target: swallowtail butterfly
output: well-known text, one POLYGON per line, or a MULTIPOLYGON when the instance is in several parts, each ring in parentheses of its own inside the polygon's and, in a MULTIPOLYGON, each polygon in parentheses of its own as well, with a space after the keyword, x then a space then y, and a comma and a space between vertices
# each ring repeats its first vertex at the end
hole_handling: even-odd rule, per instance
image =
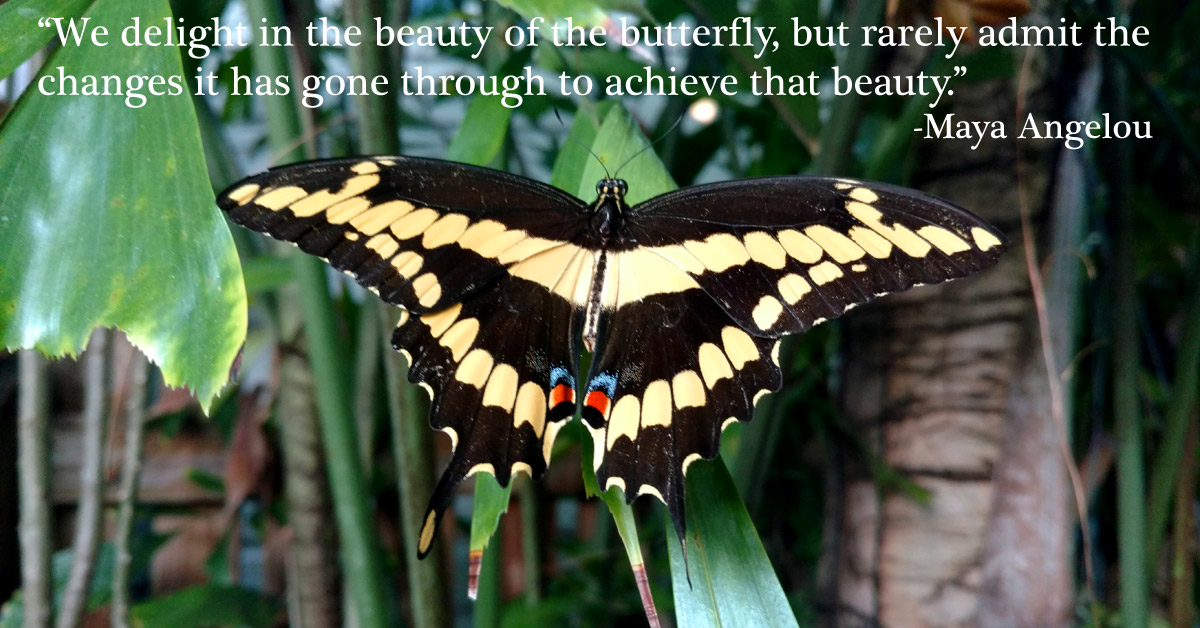
POLYGON ((663 501, 683 539, 684 477, 693 461, 715 457, 723 428, 735 421, 748 421, 759 398, 780 387, 779 345, 782 335, 798 333, 884 294, 967 276, 993 264, 1006 248, 1005 238, 983 220, 939 198, 894 186, 843 179, 790 176, 733 181, 680 189, 629 207, 625 181, 608 178, 598 183, 596 200, 589 204, 553 187, 507 173, 445 161, 397 156, 317 161, 281 167, 246 179, 220 195, 218 202, 233 222, 294 244, 348 274, 402 312, 392 343, 410 362, 409 378, 431 393, 430 424, 450 437, 453 455, 432 496, 418 546, 424 556, 457 485, 473 473, 490 473, 504 486, 522 470, 536 479, 545 471, 556 434, 578 410, 595 442, 593 464, 601 487, 621 486, 628 498, 649 494, 663 501), (581 378, 578 367, 582 346, 594 352, 590 372, 581 378))

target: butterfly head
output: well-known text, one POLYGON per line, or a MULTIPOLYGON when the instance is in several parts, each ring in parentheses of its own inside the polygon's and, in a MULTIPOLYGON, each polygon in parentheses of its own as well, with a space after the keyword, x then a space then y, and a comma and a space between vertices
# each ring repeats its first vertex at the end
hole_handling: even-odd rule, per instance
POLYGON ((597 184, 597 190, 598 200, 602 202, 610 198, 617 201, 620 205, 623 201, 628 187, 626 181, 621 179, 609 178, 601 179, 597 184))

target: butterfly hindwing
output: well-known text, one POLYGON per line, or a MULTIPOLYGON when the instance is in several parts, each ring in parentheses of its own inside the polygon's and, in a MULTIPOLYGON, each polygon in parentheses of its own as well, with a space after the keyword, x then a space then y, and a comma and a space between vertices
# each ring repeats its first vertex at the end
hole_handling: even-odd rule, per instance
POLYGON ((683 523, 683 480, 688 466, 698 459, 713 459, 718 453, 721 432, 732 422, 750 420, 755 403, 767 392, 777 390, 781 383, 777 354, 778 340, 749 335, 700 288, 679 293, 654 295, 605 315, 587 387, 582 416, 594 440, 594 464, 600 486, 605 489, 615 485, 623 489, 629 499, 648 493, 665 502, 681 534, 683 523))

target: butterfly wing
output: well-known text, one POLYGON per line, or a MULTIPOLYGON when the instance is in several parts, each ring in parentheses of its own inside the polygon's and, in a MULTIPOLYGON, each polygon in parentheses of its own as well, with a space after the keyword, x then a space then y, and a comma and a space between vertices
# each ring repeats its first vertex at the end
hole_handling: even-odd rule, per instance
POLYGON ((540 477, 559 427, 574 414, 579 314, 572 300, 582 274, 591 270, 592 253, 572 244, 586 224, 586 205, 555 188, 505 173, 443 161, 402 157, 380 157, 312 162, 274 169, 244 180, 220 195, 217 202, 234 222, 294 244, 334 266, 403 311, 392 344, 410 360, 409 380, 422 385, 432 396, 430 423, 450 436, 454 454, 431 499, 419 545, 421 556, 428 552, 438 523, 461 480, 476 472, 492 473, 503 486, 517 471, 540 477))
POLYGON ((699 186, 665 194, 633 208, 628 223, 630 240, 611 256, 606 306, 596 355, 585 392, 583 414, 595 441, 595 465, 601 486, 624 486, 628 497, 653 493, 665 502, 682 535, 683 477, 692 461, 717 455, 721 430, 733 421, 748 421, 759 397, 779 387, 778 340, 784 334, 800 332, 883 294, 966 276, 993 264, 1006 247, 1002 236, 979 218, 943 200, 922 193, 881 184, 808 177, 778 177, 699 186))

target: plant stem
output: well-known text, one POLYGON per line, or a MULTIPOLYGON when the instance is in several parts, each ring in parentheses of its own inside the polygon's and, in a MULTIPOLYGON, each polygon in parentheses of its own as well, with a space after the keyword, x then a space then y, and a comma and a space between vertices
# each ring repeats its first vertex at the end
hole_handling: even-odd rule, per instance
MULTIPOLYGON (((1131 200, 1129 175, 1132 168, 1129 143, 1123 139, 1109 142, 1109 176, 1114 245, 1114 301, 1113 406, 1117 447, 1117 496, 1118 514, 1117 529, 1120 566, 1121 618, 1125 628, 1146 628, 1149 620, 1149 586, 1150 574, 1146 549, 1146 492, 1144 447, 1138 390, 1138 371, 1141 364, 1138 337, 1136 267, 1133 212, 1131 200)), ((1110 58, 1105 61, 1107 110, 1119 119, 1127 113, 1127 80, 1124 68, 1110 58)))
MULTIPOLYGON (((863 97, 856 94, 849 94, 838 98, 838 104, 832 110, 829 120, 823 125, 819 139, 819 146, 812 167, 814 173, 826 175, 839 174, 851 153, 858 130, 863 101, 863 97)), ((843 63, 843 73, 849 76, 859 76, 869 73, 876 57, 877 47, 863 45, 861 26, 883 23, 884 0, 860 0, 854 4, 849 26, 854 39, 847 49, 847 55, 843 63)))
POLYGON ((143 432, 145 413, 145 395, 148 363, 145 357, 135 350, 131 357, 129 386, 126 400, 124 453, 120 486, 117 526, 114 536, 115 556, 112 584, 111 623, 115 628, 130 628, 130 617, 129 583, 132 560, 131 541, 137 491, 143 457, 143 432))
POLYGON ((47 361, 33 349, 19 352, 18 451, 20 510, 19 533, 22 551, 22 592, 24 603, 24 628, 50 628, 53 612, 53 601, 51 559, 51 515, 49 503, 49 461, 47 375, 47 361))
POLYGON ((103 521, 104 469, 109 399, 111 353, 108 330, 102 328, 94 331, 90 345, 84 355, 85 395, 83 413, 83 452, 80 469, 80 483, 77 520, 71 569, 63 596, 57 623, 58 628, 75 628, 81 624, 99 549, 103 521))
MULTIPOLYGON (((343 555, 343 568, 360 628, 381 628, 387 624, 382 568, 371 519, 368 495, 360 466, 355 426, 351 413, 348 373, 349 364, 341 350, 342 345, 325 275, 325 265, 315 258, 294 254, 292 258, 293 268, 298 281, 310 362, 316 383, 317 406, 343 555)), ((296 102, 290 97, 266 98, 270 145, 278 151, 286 147, 302 134, 296 102)), ((253 60, 263 75, 289 75, 286 49, 278 47, 252 46, 253 60)), ((252 23, 281 24, 281 10, 277 0, 247 0, 247 9, 252 23)), ((298 158, 300 153, 298 146, 287 151, 287 156, 298 158)))
POLYGON ((1185 292, 1188 296, 1184 306, 1183 334, 1177 356, 1171 400, 1168 407, 1163 435, 1155 456, 1150 485, 1148 532, 1146 547, 1150 557, 1157 556, 1164 537, 1171 504, 1171 495, 1183 456, 1187 453, 1185 438, 1195 412, 1197 397, 1200 392, 1200 232, 1193 239, 1187 277, 1191 280, 1185 292))

